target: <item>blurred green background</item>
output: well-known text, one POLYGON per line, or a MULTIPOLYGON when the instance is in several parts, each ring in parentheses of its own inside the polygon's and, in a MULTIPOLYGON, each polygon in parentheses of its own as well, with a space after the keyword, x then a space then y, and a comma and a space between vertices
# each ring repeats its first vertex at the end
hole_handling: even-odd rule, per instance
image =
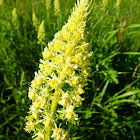
MULTIPOLYGON (((89 30, 90 37, 89 42, 92 47, 93 53, 92 64, 92 75, 89 79, 87 88, 85 86, 86 93, 82 95, 85 99, 82 107, 76 109, 80 119, 80 124, 76 125, 68 124, 64 126, 69 132, 73 140, 93 140, 104 140, 109 139, 114 140, 119 139, 136 140, 140 139, 140 68, 140 0, 93 0, 93 8, 91 12, 91 18, 87 26, 89 30)), ((0 140, 31 140, 31 134, 26 133, 23 128, 24 128, 26 120, 25 119, 31 102, 28 98, 28 90, 30 83, 34 76, 34 72, 38 70, 39 59, 42 58, 42 53, 43 49, 53 38, 56 32, 60 30, 67 20, 74 7, 76 0, 60 0, 60 12, 58 16, 54 13, 54 0, 51 1, 50 10, 47 9, 47 0, 0 0, 0 109, 0 140), (44 19, 44 35, 42 42, 38 43, 39 39, 38 37, 39 29, 34 25, 33 16, 33 11, 35 12, 38 23, 39 26, 44 19), (12 11, 16 8, 15 13, 12 11)))

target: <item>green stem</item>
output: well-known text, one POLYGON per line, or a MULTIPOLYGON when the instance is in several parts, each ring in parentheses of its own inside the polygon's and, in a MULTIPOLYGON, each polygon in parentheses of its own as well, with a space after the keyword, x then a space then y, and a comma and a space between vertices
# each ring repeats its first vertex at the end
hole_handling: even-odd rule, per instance
POLYGON ((41 42, 41 52, 43 52, 43 46, 41 42))
POLYGON ((52 100, 51 111, 51 118, 52 119, 48 120, 47 129, 47 131, 45 135, 45 140, 50 140, 50 138, 52 130, 53 121, 54 121, 57 107, 58 101, 57 103, 59 92, 57 91, 55 91, 54 95, 54 99, 52 100))

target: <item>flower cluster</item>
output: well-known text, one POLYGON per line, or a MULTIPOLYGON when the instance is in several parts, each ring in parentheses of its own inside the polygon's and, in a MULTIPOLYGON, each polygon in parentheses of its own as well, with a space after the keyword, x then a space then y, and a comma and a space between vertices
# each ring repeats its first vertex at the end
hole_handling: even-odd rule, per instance
POLYGON ((82 105, 82 101, 84 100, 80 95, 84 93, 84 88, 87 84, 87 79, 90 74, 91 68, 91 59, 92 53, 91 48, 87 42, 87 36, 88 34, 86 28, 86 24, 88 16, 90 12, 89 9, 90 7, 89 0, 78 0, 76 5, 70 17, 69 18, 68 23, 63 26, 62 30, 55 34, 54 38, 47 46, 44 50, 43 55, 43 59, 39 61, 42 63, 39 66, 40 70, 37 72, 35 72, 35 77, 31 83, 29 90, 28 97, 32 100, 32 104, 30 107, 30 115, 26 117, 27 121, 25 130, 29 132, 33 131, 37 139, 42 139, 49 140, 51 137, 57 140, 61 139, 62 140, 68 140, 69 138, 68 132, 66 132, 61 128, 57 128, 57 120, 59 119, 66 120, 71 123, 75 124, 78 120, 78 115, 74 111, 75 107, 78 107, 82 105))

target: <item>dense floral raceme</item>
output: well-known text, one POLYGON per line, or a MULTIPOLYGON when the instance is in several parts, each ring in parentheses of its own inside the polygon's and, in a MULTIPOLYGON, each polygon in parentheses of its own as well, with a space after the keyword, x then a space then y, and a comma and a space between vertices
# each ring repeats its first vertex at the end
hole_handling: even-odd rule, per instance
POLYGON ((26 117, 27 121, 26 125, 25 130, 29 132, 33 131, 36 138, 34 139, 42 139, 49 140, 51 137, 57 140, 66 140, 70 139, 68 133, 64 130, 58 126, 57 121, 59 119, 66 120, 70 123, 75 124, 78 120, 78 115, 74 112, 75 108, 81 106, 83 99, 80 95, 84 93, 84 88, 87 84, 87 79, 90 75, 91 69, 91 59, 92 53, 91 48, 87 42, 87 35, 88 35, 86 27, 86 23, 89 18, 88 16, 90 12, 90 5, 88 0, 81 0, 80 2, 78 1, 68 21, 62 28, 62 30, 56 33, 53 40, 49 42, 43 53, 43 59, 39 61, 42 63, 39 66, 40 70, 37 72, 35 72, 35 77, 31 83, 29 90, 28 97, 32 100, 32 104, 29 111, 30 115, 26 117))

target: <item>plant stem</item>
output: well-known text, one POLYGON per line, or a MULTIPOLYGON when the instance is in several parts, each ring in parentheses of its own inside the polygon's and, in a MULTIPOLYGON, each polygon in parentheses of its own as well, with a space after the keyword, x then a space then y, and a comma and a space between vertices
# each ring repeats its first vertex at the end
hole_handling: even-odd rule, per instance
POLYGON ((57 100, 58 100, 59 91, 55 91, 54 96, 54 98, 52 102, 51 109, 51 119, 49 120, 48 121, 47 127, 48 125, 47 130, 45 137, 45 140, 50 140, 51 133, 52 129, 53 122, 51 121, 54 121, 57 107, 57 102, 58 104, 57 100))

